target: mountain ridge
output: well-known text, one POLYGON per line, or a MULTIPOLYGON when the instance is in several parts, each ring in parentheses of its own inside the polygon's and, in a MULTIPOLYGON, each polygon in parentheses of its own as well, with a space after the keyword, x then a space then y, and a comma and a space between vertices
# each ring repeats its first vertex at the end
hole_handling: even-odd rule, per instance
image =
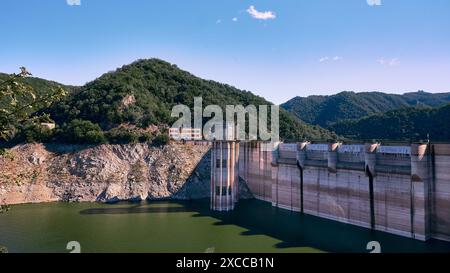
POLYGON ((422 91, 403 93, 405 94, 391 94, 380 92, 360 92, 344 91, 336 94, 324 96, 316 95, 305 97, 295 97, 280 106, 292 113, 297 117, 308 123, 325 127, 329 126, 335 122, 342 120, 357 119, 377 113, 381 113, 402 108, 407 108, 412 106, 421 107, 429 106, 434 107, 440 106, 450 102, 450 93, 430 93, 422 91))
POLYGON ((328 128, 338 134, 352 139, 367 140, 384 140, 407 141, 424 141, 428 140, 435 141, 446 141, 450 140, 450 104, 439 107, 425 107, 421 108, 413 107, 398 109, 372 115, 355 120, 345 120, 335 123, 328 128))
MULTIPOLYGON (((72 85, 63 84, 61 83, 56 81, 44 79, 39 77, 32 76, 28 77, 22 78, 25 83, 32 86, 37 92, 41 92, 43 88, 48 88, 63 87, 66 91, 71 92, 69 93, 74 92, 82 86, 72 85)), ((0 71, 0 81, 6 80, 8 78, 9 74, 4 73, 0 71)))

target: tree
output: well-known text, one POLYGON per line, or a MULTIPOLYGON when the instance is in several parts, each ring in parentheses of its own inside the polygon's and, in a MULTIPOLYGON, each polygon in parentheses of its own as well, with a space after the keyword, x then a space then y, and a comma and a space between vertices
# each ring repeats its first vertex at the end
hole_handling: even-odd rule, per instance
POLYGON ((104 134, 99 125, 86 120, 76 119, 67 124, 64 124, 60 133, 60 137, 63 141, 68 143, 85 144, 101 144, 107 142, 104 134))
POLYGON ((67 95, 67 92, 61 87, 52 88, 49 90, 36 90, 31 86, 23 82, 23 79, 32 75, 25 67, 20 67, 20 73, 9 75, 7 79, 0 83, 0 141, 7 141, 11 139, 16 132, 19 125, 26 123, 38 123, 43 119, 49 120, 49 116, 44 114, 39 116, 35 114, 37 110, 51 106, 56 101, 67 95))
POLYGON ((163 146, 168 144, 170 140, 168 135, 166 134, 158 134, 153 140, 152 144, 156 146, 163 146))
POLYGON ((135 143, 139 142, 140 136, 139 132, 130 128, 121 127, 117 127, 110 130, 106 133, 107 139, 108 139, 110 143, 117 144, 122 144, 135 143))
POLYGON ((16 135, 14 139, 15 143, 20 143, 24 142, 29 143, 43 143, 51 141, 55 131, 45 126, 40 125, 42 124, 37 124, 33 122, 28 123, 26 122, 20 129, 18 133, 16 135))

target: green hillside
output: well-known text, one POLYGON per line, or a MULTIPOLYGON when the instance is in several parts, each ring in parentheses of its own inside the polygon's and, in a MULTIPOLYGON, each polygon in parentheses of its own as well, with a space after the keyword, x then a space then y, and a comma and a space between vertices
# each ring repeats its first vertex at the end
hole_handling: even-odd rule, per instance
POLYGON ((377 92, 365 92, 361 93, 349 92, 342 92, 335 95, 325 96, 296 97, 280 106, 297 116, 300 119, 308 123, 321 126, 326 127, 336 122, 349 119, 358 119, 372 114, 381 113, 396 109, 417 106, 429 106, 433 107, 440 106, 450 102, 450 93, 433 94, 421 91, 408 93, 402 95, 388 94, 377 92))
MULTIPOLYGON (((67 92, 71 93, 75 92, 80 88, 76 86, 64 85, 54 81, 51 81, 35 77, 27 77, 22 79, 23 80, 25 84, 32 86, 38 94, 41 93, 45 93, 52 88, 61 87, 63 87, 67 92)), ((0 82, 6 80, 8 77, 8 75, 0 72, 0 82)))
POLYGON ((357 120, 350 120, 338 122, 331 126, 330 129, 341 135, 354 139, 369 140, 375 139, 380 140, 417 141, 422 140, 426 140, 429 136, 432 141, 450 141, 450 104, 445 106, 434 108, 420 108, 414 107, 395 110, 380 114, 373 115, 357 120))
MULTIPOLYGON (((151 125, 169 125, 174 121, 170 116, 172 107, 179 103, 193 107, 194 97, 199 96, 203 97, 203 105, 217 104, 223 107, 228 104, 236 105, 243 104, 265 105, 270 103, 263 98, 255 95, 248 91, 243 91, 228 85, 201 79, 164 61, 156 59, 140 60, 109 73, 105 74, 74 92, 50 111, 52 118, 60 125, 66 124, 73 120, 84 120, 100 126, 103 131, 109 131, 123 124, 133 125, 139 128, 145 128, 151 125)), ((280 115, 280 135, 284 140, 315 139, 324 140, 337 137, 334 134, 320 127, 307 125, 281 108, 280 115)))

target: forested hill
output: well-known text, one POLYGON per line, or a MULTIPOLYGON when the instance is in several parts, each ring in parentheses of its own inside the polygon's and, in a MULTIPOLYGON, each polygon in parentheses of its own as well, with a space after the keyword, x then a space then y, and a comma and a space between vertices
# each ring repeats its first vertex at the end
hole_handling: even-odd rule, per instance
POLYGON ((429 106, 433 107, 440 106, 450 102, 450 93, 443 93, 435 94, 419 91, 418 92, 408 93, 401 95, 389 94, 378 92, 365 92, 361 93, 349 92, 342 92, 335 95, 325 96, 296 97, 280 106, 292 113, 304 121, 311 124, 327 127, 335 122, 350 119, 358 119, 370 115, 407 107, 418 106, 429 106))
MULTIPOLYGON (((80 88, 76 86, 64 85, 54 81, 51 81, 35 77, 26 77, 28 78, 23 78, 24 83, 31 86, 35 89, 36 92, 41 93, 45 93, 49 91, 50 89, 58 87, 63 87, 67 92, 71 93, 75 92, 80 88)), ((8 78, 8 74, 2 73, 0 71, 0 83, 8 78)))
MULTIPOLYGON (((122 124, 131 124, 143 129, 151 125, 169 124, 174 121, 170 117, 172 107, 179 103, 192 106, 194 101, 194 97, 199 96, 203 97, 203 105, 217 104, 223 107, 228 104, 236 105, 243 104, 266 105, 270 103, 263 98, 255 95, 250 92, 240 90, 228 85, 201 79, 187 72, 180 69, 175 65, 156 59, 140 60, 104 75, 80 88, 51 110, 52 117, 60 126, 73 120, 83 120, 98 124, 103 131, 110 130, 122 124)), ((280 134, 282 138, 287 140, 318 139, 324 140, 337 137, 332 133, 317 126, 308 125, 281 108, 280 113, 280 134)))
POLYGON ((350 120, 338 122, 331 126, 330 129, 335 131, 336 133, 350 138, 364 140, 370 140, 374 139, 379 140, 417 141, 427 139, 428 135, 432 141, 450 141, 450 104, 444 106, 435 108, 420 108, 414 107, 395 110, 380 114, 373 115, 357 120, 350 120))

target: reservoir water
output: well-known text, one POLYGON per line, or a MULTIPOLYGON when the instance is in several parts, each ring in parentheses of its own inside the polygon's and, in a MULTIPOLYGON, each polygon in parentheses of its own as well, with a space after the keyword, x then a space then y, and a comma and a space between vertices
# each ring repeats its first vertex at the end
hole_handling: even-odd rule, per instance
POLYGON ((270 203, 254 200, 240 201, 234 212, 222 213, 209 211, 209 200, 186 202, 174 202, 170 201, 154 202, 106 204, 94 203, 62 203, 28 204, 12 206, 10 211, 0 215, 0 245, 6 247, 9 252, 70 252, 65 247, 70 240, 80 242, 82 252, 222 252, 351 252, 371 252, 366 249, 368 242, 375 241, 380 243, 382 252, 450 252, 450 243, 434 240, 426 243, 381 232, 376 232, 366 229, 272 207, 270 203))

